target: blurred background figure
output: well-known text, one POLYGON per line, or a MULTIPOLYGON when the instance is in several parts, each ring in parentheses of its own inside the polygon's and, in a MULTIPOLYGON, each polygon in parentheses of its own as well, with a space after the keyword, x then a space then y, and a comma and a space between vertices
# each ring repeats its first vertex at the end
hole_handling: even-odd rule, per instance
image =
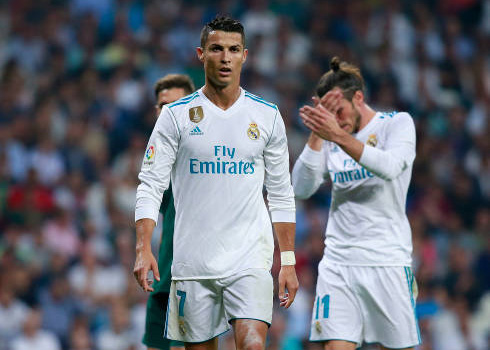
POLYGON ((26 350, 30 349, 51 350, 57 350, 61 349, 60 343, 54 333, 41 329, 41 322, 42 316, 40 310, 35 309, 30 311, 23 325, 23 330, 20 335, 13 339, 11 346, 11 350, 26 350))
MULTIPOLYGON (((46 0, 42 1, 0 0, 0 348, 9 346, 21 332, 25 317, 32 307, 40 310, 42 320, 40 331, 53 331, 62 349, 83 348, 97 349, 100 332, 111 328, 111 301, 115 297, 125 299, 130 325, 139 324, 145 296, 140 293, 131 275, 134 248, 131 216, 136 182, 134 167, 138 167, 155 120, 153 86, 158 78, 168 73, 187 73, 199 88, 205 81, 194 50, 199 44, 198 30, 220 11, 241 20, 250 32, 246 42, 250 52, 242 76, 243 87, 278 105, 287 127, 291 165, 301 152, 308 134, 299 119, 298 107, 310 103, 317 80, 327 69, 334 54, 361 67, 366 81, 368 99, 377 111, 388 107, 411 112, 417 129, 417 153, 407 200, 407 213, 412 227, 414 268, 420 291, 417 310, 423 344, 418 350, 445 350, 457 343, 460 350, 487 350, 490 346, 490 0, 419 0, 339 1, 327 0, 196 1, 186 0, 46 0), (69 280, 60 298, 52 295, 56 278, 69 280), (48 321, 60 312, 65 319, 64 330, 48 321), (109 275, 106 284, 89 282, 102 279, 109 275)), ((316 268, 323 251, 323 235, 328 217, 330 185, 328 181, 307 201, 297 201, 297 267, 302 289, 293 309, 279 316, 282 323, 271 334, 270 344, 285 350, 318 349, 317 345, 307 341, 309 334, 302 321, 312 311, 316 268)), ((139 334, 133 347, 145 350, 139 334)), ((220 349, 231 349, 232 342, 223 342, 220 349)), ((154 250, 158 252, 159 234, 155 234, 154 250)))
POLYGON ((111 302, 110 319, 110 325, 100 333, 96 341, 97 348, 101 350, 135 350, 140 343, 141 339, 136 338, 131 328, 128 306, 124 299, 116 299, 111 302))
POLYGON ((4 282, 0 288, 0 344, 1 342, 0 349, 4 350, 8 349, 7 344, 20 334, 24 323, 29 314, 29 308, 21 301, 17 299, 14 299, 15 294, 10 285, 4 282))

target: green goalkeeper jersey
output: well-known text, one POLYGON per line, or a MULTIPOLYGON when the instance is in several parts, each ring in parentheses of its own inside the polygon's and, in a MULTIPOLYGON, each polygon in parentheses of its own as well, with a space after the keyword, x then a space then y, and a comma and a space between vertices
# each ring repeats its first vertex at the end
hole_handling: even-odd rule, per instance
POLYGON ((171 268, 173 257, 173 240, 175 216, 175 210, 171 184, 170 184, 168 189, 164 192, 160 209, 160 211, 163 215, 163 224, 161 241, 159 249, 158 262, 158 267, 160 275, 160 281, 154 281, 154 293, 164 292, 169 293, 171 281, 171 268))

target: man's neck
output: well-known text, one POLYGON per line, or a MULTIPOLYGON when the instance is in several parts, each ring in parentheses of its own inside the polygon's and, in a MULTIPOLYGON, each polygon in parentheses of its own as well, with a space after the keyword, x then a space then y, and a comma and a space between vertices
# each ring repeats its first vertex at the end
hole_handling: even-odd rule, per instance
POLYGON ((208 83, 206 83, 202 91, 207 98, 214 104, 221 109, 226 110, 233 105, 240 96, 241 92, 239 85, 228 86, 221 88, 214 86, 208 83))
POLYGON ((360 117, 359 131, 363 129, 374 117, 376 115, 376 111, 375 111, 370 107, 366 104, 364 104, 360 110, 361 118, 360 117))

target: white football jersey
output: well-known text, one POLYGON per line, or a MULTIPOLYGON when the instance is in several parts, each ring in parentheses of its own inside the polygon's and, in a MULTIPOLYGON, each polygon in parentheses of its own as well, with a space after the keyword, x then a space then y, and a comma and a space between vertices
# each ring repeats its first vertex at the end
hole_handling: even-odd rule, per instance
POLYGON ((294 196, 290 180, 287 142, 284 123, 276 106, 242 89, 239 99, 227 110, 222 110, 210 101, 200 90, 163 108, 150 138, 139 177, 140 181, 137 192, 135 219, 150 218, 156 222, 163 192, 167 188, 171 177, 176 211, 172 275, 175 280, 221 278, 249 268, 271 268, 274 247, 271 222, 295 222, 295 211, 294 196), (264 184, 267 190, 270 218, 265 204, 262 192, 264 184))
POLYGON ((363 153, 358 163, 333 142, 325 141, 320 152, 314 151, 307 145, 294 166, 292 178, 295 193, 298 198, 306 198, 312 195, 328 176, 332 183, 332 198, 326 232, 324 259, 341 264, 379 266, 379 265, 410 266, 412 248, 411 231, 405 211, 407 191, 410 182, 413 162, 415 158, 415 148, 416 138, 413 120, 408 113, 382 113, 378 112, 368 124, 354 136, 364 144, 363 153))

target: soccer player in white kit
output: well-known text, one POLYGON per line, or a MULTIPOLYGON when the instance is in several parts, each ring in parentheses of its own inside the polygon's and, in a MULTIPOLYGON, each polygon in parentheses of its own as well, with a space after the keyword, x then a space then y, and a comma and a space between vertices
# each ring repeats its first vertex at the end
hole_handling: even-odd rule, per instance
POLYGON ((304 123, 312 132, 304 149, 294 166, 292 176, 294 190, 297 198, 309 198, 328 177, 332 184, 332 200, 327 224, 324 255, 320 263, 315 300, 312 315, 310 340, 324 343, 325 350, 353 350, 364 342, 381 344, 382 348, 395 349, 412 349, 421 342, 415 314, 416 284, 411 268, 411 230, 405 212, 406 197, 415 155, 415 128, 411 116, 404 112, 378 113, 367 105, 364 98, 364 82, 359 69, 334 57, 331 62, 331 70, 324 74, 318 84, 313 107, 305 106, 300 109, 300 115, 304 123))
POLYGON ((171 286, 165 335, 171 339, 185 342, 186 349, 217 349, 217 336, 233 327, 237 349, 264 349, 267 330, 272 318, 273 284, 270 271, 274 246, 272 232, 272 220, 281 252, 281 267, 278 284, 280 305, 288 308, 293 301, 298 287, 294 264, 295 204, 289 173, 287 140, 283 121, 277 106, 240 88, 240 73, 247 56, 243 27, 238 21, 225 17, 219 17, 205 25, 201 33, 201 47, 197 48, 197 54, 205 69, 205 86, 194 93, 163 107, 148 144, 139 176, 135 213, 137 240, 137 260, 140 266, 135 266, 135 277, 145 290, 150 288, 147 276, 149 270, 157 271, 157 265, 150 249, 151 235, 157 220, 162 194, 171 179, 176 212, 171 286), (264 184, 267 191, 270 216, 265 205, 262 193, 264 184))

